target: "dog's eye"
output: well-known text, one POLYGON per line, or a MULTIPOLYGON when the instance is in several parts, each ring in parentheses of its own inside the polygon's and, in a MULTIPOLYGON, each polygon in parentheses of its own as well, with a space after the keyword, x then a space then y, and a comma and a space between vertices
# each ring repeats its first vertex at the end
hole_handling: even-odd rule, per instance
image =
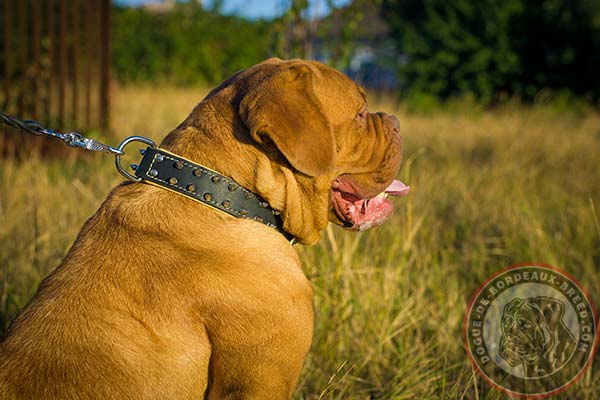
POLYGON ((526 321, 522 320, 520 320, 519 323, 521 329, 524 330, 529 330, 531 328, 531 324, 526 321))
POLYGON ((357 116, 355 116, 359 119, 366 119, 367 115, 367 109, 365 108, 358 112, 357 116))

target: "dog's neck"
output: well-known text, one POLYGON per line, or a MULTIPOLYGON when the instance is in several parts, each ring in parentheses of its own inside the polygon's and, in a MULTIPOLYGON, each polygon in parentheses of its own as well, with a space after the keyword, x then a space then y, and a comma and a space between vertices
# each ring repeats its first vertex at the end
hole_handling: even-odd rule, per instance
POLYGON ((312 178, 299 176, 282 160, 272 161, 277 156, 268 157, 262 148, 251 139, 249 134, 240 134, 247 131, 231 104, 214 107, 206 101, 199 104, 186 120, 178 127, 167 135, 160 147, 196 162, 227 176, 266 200, 273 209, 281 212, 284 230, 302 244, 314 244, 320 239, 319 232, 327 226, 330 182, 325 178, 312 178), (223 131, 235 139, 223 139, 223 131))
POLYGON ((160 148, 149 148, 144 151, 143 157, 136 169, 135 175, 146 182, 176 193, 235 217, 253 220, 264 224, 279 231, 291 241, 296 241, 283 228, 280 212, 270 207, 269 203, 255 193, 247 189, 232 179, 202 165, 160 148))

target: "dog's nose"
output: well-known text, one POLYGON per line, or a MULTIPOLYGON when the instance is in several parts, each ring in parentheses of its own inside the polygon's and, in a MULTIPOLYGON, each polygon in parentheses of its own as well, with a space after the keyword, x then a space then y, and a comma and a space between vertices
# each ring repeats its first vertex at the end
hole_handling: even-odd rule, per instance
POLYGON ((395 134, 399 136, 400 134, 400 127, 399 120, 396 116, 381 112, 377 113, 379 114, 383 121, 385 125, 387 125, 395 134))
POLYGON ((392 129, 398 136, 400 133, 400 127, 398 118, 394 117, 393 116, 394 121, 395 121, 392 129))

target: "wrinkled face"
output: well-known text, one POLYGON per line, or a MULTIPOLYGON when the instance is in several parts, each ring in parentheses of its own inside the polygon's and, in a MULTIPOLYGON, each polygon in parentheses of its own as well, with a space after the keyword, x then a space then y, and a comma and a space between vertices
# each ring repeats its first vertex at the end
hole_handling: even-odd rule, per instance
MULTIPOLYGON (((312 61, 270 59, 238 74, 223 84, 226 92, 236 93, 239 103, 235 102, 241 122, 249 132, 251 142, 258 144, 274 163, 283 167, 289 166, 295 177, 296 184, 302 187, 301 193, 309 199, 305 207, 311 209, 313 217, 295 218, 305 225, 310 218, 316 230, 324 229, 328 220, 351 230, 364 230, 380 224, 392 213, 392 204, 385 198, 389 195, 404 195, 409 189, 399 181, 394 180, 401 162, 402 145, 397 118, 385 113, 369 113, 364 91, 345 75, 320 63, 312 61)), ((295 217, 283 209, 282 214, 285 223, 295 217)), ((287 202, 296 195, 288 194, 287 202)))
POLYGON ((502 319, 502 334, 500 346, 500 354, 512 367, 522 364, 532 364, 537 362, 540 357, 550 348, 554 345, 554 338, 548 331, 546 317, 537 304, 526 300, 515 299, 505 307, 502 319))
POLYGON ((326 105, 336 144, 336 158, 334 179, 331 185, 331 204, 330 221, 352 230, 365 230, 381 224, 392 213, 393 207, 391 202, 387 199, 388 195, 400 196, 408 193, 409 188, 400 181, 394 180, 401 162, 402 144, 398 119, 394 116, 379 112, 375 113, 369 112, 365 92, 347 77, 326 67, 322 71, 324 84, 315 86, 316 93, 322 103, 326 105))

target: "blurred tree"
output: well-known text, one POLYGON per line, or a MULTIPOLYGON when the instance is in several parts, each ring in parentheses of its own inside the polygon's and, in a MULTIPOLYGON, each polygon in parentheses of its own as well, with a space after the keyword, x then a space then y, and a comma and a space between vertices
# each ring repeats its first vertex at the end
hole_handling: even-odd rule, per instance
POLYGON ((286 10, 283 15, 274 21, 272 53, 277 56, 285 58, 302 58, 311 59, 315 58, 341 70, 348 69, 352 53, 364 38, 381 39, 373 31, 381 30, 380 27, 365 26, 364 22, 372 22, 371 13, 377 14, 383 0, 353 0, 343 5, 334 0, 313 1, 303 0, 281 0, 282 8, 286 10), (322 17, 311 15, 310 11, 321 7, 330 11, 329 15, 322 17))
POLYGON ((408 90, 431 93, 443 98, 462 93, 472 93, 487 104, 504 93, 532 100, 541 89, 566 90, 598 100, 600 93, 600 80, 597 73, 600 69, 599 7, 596 2, 584 0, 456 0, 449 2, 445 0, 383 0, 382 15, 390 24, 399 54, 405 55, 405 62, 400 67, 401 78, 408 90))
POLYGON ((318 23, 317 19, 310 15, 309 10, 310 4, 308 0, 283 0, 281 3, 282 8, 286 10, 280 17, 275 20, 272 32, 272 53, 276 56, 284 58, 302 58, 309 59, 313 57, 313 43, 318 23))
POLYGON ((122 81, 161 81, 178 84, 216 84, 236 72, 260 61, 268 56, 269 40, 271 25, 264 21, 253 21, 221 14, 218 5, 210 10, 204 10, 198 2, 177 3, 173 10, 166 12, 154 12, 141 8, 115 8, 113 14, 113 66, 116 77, 122 81))
POLYGON ((375 32, 381 28, 377 26, 370 26, 369 22, 378 22, 369 18, 374 9, 376 15, 378 10, 381 6, 381 0, 353 0, 348 4, 337 8, 334 0, 327 0, 325 4, 332 10, 329 16, 323 18, 319 31, 321 37, 331 39, 323 41, 323 46, 330 56, 329 63, 334 67, 345 71, 349 66, 351 57, 354 51, 361 43, 370 39, 377 41, 381 40, 380 36, 375 32))

